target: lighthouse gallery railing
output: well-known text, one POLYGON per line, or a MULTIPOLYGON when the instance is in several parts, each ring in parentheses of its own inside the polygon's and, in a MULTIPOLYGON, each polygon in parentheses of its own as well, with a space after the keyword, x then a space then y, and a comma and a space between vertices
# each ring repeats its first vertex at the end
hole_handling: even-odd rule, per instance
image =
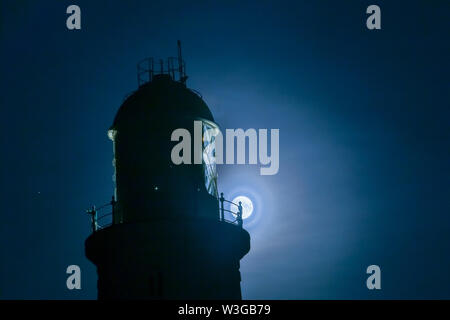
MULTIPOLYGON (((117 202, 113 196, 111 201, 102 205, 98 207, 94 206, 86 210, 86 213, 90 215, 91 219, 91 224, 92 232, 95 232, 115 224, 113 220, 114 211, 116 207, 117 202)), ((241 202, 237 204, 224 198, 223 193, 220 194, 219 202, 220 206, 219 211, 219 221, 228 223, 236 225, 242 229, 243 221, 242 217, 243 209, 241 202), (224 208, 224 203, 228 203, 232 206, 236 207, 237 211, 229 210, 224 208), (232 220, 225 218, 225 212, 231 213, 231 214, 236 216, 236 219, 232 220)))

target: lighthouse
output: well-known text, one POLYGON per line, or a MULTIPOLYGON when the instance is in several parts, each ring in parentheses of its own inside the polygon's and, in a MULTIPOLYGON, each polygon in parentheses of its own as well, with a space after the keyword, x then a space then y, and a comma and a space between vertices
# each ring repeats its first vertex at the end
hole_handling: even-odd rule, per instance
MULTIPOLYGON (((216 166, 214 160, 214 130, 219 130, 211 112, 199 93, 187 87, 186 67, 181 54, 181 45, 178 41, 178 56, 163 60, 145 59, 138 64, 138 88, 126 98, 120 107, 108 132, 113 146, 113 158, 115 189, 111 202, 104 206, 90 209, 93 233, 85 240, 86 257, 96 265, 98 277, 98 299, 241 299, 240 259, 250 251, 250 236, 244 228, 238 213, 236 221, 228 221, 224 218, 223 195, 219 196, 216 166), (201 162, 188 164, 174 164, 171 158, 172 149, 178 143, 171 140, 172 133, 179 128, 187 129, 193 136, 201 134, 201 162), (194 126, 194 121, 202 126, 194 126)), ((192 155, 196 148, 192 143, 192 155)))

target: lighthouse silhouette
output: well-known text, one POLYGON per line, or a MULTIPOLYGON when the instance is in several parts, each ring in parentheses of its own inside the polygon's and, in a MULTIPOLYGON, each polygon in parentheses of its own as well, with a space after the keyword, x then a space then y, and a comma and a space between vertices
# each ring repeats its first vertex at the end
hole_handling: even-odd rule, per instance
MULTIPOLYGON (((119 109, 107 134, 113 142, 115 189, 112 201, 106 205, 88 211, 91 215, 93 232, 85 241, 86 256, 97 266, 99 299, 241 299, 240 259, 250 251, 250 236, 242 226, 242 206, 230 202, 229 206, 237 206, 237 219, 225 220, 224 203, 229 202, 217 191, 217 173, 214 158, 215 135, 210 133, 218 129, 211 112, 199 93, 186 87, 186 67, 181 55, 181 46, 178 40, 178 57, 156 61, 151 58, 145 59, 138 64, 138 89, 128 96, 119 109), (174 164, 171 158, 172 149, 180 141, 172 141, 172 133, 179 128, 188 130, 193 138, 195 134, 201 134, 201 164, 174 164), (194 121, 201 122, 201 132, 194 132, 194 121)), ((191 155, 196 151, 192 143, 191 155)))

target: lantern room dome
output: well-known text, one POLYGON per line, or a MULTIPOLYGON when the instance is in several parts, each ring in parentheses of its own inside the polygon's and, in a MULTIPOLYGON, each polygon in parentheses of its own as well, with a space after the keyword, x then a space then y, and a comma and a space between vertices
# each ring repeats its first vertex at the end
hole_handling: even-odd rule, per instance
POLYGON ((121 127, 135 122, 138 117, 141 121, 145 119, 152 122, 156 119, 171 117, 181 119, 201 119, 214 122, 213 115, 204 101, 199 94, 188 88, 181 82, 172 80, 168 74, 155 75, 153 80, 143 85, 136 91, 126 98, 116 115, 111 129, 120 130, 121 127))

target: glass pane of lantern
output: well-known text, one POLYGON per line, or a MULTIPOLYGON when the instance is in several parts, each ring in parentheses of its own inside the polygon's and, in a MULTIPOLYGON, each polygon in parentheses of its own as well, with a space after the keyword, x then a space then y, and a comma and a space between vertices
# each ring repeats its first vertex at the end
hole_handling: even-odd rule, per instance
POLYGON ((216 158, 215 160, 215 137, 219 130, 214 124, 207 122, 203 122, 203 161, 205 181, 205 186, 208 192, 214 197, 218 198, 217 183, 216 158))

